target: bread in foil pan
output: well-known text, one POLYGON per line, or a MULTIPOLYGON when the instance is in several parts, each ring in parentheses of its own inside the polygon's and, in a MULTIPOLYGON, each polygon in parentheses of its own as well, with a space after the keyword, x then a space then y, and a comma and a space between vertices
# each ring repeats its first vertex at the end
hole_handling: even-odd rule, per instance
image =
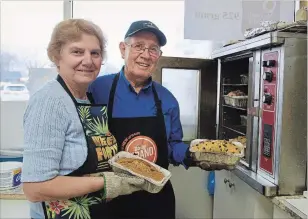
POLYGON ((296 25, 296 23, 289 23, 282 21, 261 21, 260 25, 259 27, 246 29, 244 33, 244 36, 246 39, 254 37, 265 33, 274 31, 279 30, 290 27, 293 25, 296 25))
POLYGON ((122 151, 118 153, 108 161, 114 172, 119 174, 123 173, 132 175, 137 176, 146 180, 146 185, 142 188, 146 191, 150 193, 157 193, 162 190, 165 185, 169 180, 171 177, 171 172, 161 167, 156 164, 149 161, 138 156, 125 151, 122 151), (125 167, 117 162, 117 161, 122 158, 132 158, 141 160, 146 162, 155 168, 159 171, 163 173, 164 177, 162 180, 158 181, 154 180, 153 178, 147 177, 139 173, 135 172, 130 169, 125 167))
POLYGON ((232 141, 232 142, 225 140, 216 140, 200 139, 196 139, 191 142, 190 147, 190 152, 194 154, 193 155, 195 161, 206 161, 210 163, 221 164, 232 166, 236 165, 244 155, 244 149, 243 145, 239 142, 232 141), (211 148, 211 144, 212 146, 213 144, 212 149, 211 148))

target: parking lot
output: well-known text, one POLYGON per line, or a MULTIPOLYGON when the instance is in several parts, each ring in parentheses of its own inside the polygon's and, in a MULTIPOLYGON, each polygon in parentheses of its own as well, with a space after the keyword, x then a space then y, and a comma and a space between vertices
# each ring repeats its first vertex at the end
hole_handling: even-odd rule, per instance
POLYGON ((1 82, 0 87, 0 100, 3 101, 25 101, 29 99, 29 91, 26 85, 21 83, 11 83, 1 82))

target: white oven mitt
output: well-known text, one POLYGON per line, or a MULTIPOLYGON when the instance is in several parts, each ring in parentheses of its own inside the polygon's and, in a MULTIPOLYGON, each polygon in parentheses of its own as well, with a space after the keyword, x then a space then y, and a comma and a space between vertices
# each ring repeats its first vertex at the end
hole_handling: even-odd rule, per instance
POLYGON ((103 172, 99 174, 104 177, 105 181, 104 186, 104 197, 107 199, 112 199, 122 195, 128 195, 133 193, 134 192, 138 191, 143 190, 143 189, 145 185, 145 180, 141 178, 134 176, 122 173, 120 175, 118 172, 117 176, 114 172, 103 172))

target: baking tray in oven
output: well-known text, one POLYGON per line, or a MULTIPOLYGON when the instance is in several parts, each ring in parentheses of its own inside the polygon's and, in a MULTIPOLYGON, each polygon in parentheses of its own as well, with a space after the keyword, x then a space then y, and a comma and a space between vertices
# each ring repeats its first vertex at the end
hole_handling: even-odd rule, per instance
POLYGON ((236 107, 245 108, 247 107, 248 96, 232 96, 224 95, 225 104, 236 107))

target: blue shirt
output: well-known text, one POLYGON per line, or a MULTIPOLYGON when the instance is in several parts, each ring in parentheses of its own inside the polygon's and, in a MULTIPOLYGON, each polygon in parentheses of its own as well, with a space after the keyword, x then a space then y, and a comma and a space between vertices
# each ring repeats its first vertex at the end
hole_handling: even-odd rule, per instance
MULTIPOLYGON (((151 80, 150 80, 148 85, 142 88, 139 93, 136 93, 131 85, 125 76, 122 68, 116 90, 114 99, 113 114, 113 118, 118 118, 147 117, 156 115, 156 110, 153 91, 152 93, 152 86, 155 86, 158 96, 162 103, 162 108, 164 116, 166 129, 166 133, 168 141, 169 157, 177 164, 183 163, 188 147, 182 140, 183 136, 182 126, 180 120, 179 106, 178 102, 171 92, 161 85, 151 80)), ((89 90, 92 94, 96 104, 108 104, 110 91, 115 74, 100 76, 90 85, 89 90)))

